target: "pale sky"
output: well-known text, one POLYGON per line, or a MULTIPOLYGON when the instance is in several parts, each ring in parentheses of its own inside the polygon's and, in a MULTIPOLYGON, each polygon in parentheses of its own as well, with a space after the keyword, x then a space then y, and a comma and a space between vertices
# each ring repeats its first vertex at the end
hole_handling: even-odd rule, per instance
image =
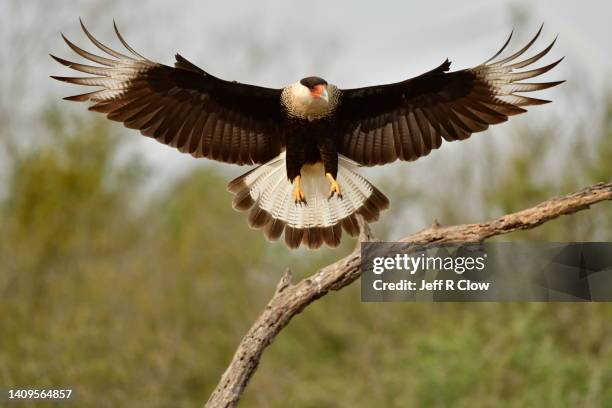
MULTIPOLYGON (((115 46, 119 45, 112 33, 112 18, 116 19, 128 42, 138 51, 149 58, 167 64, 173 64, 174 53, 178 52, 210 73, 226 79, 279 87, 308 75, 316 74, 341 87, 353 87, 401 80, 419 74, 436 66, 447 57, 451 59, 454 70, 476 65, 491 56, 503 43, 511 28, 516 28, 514 48, 521 46, 535 33, 541 22, 545 23, 544 32, 533 51, 542 49, 559 33, 559 40, 542 65, 565 55, 567 59, 545 79, 568 79, 562 90, 548 90, 538 96, 555 98, 555 103, 516 120, 545 120, 546 116, 571 107, 570 121, 593 113, 588 101, 610 87, 609 79, 612 64, 611 29, 612 4, 605 1, 448 1, 332 1, 311 0, 307 2, 277 1, 171 1, 153 0, 136 2, 67 0, 43 2, 8 0, 0 3, 0 39, 3 64, 2 70, 3 106, 32 112, 47 103, 82 91, 48 79, 49 75, 66 75, 70 72, 54 62, 46 54, 51 53, 69 59, 75 57, 59 37, 60 31, 87 50, 94 50, 80 30, 77 18, 81 16, 92 32, 103 42, 115 46)), ((171 173, 199 162, 147 138, 140 137, 136 144, 162 173, 171 173)), ((84 106, 65 102, 64 109, 89 115, 84 106)))

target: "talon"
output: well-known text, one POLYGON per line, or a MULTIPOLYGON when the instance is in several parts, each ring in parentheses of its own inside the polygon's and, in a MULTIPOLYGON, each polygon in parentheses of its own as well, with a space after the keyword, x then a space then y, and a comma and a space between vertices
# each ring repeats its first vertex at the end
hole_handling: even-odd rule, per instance
POLYGON ((305 194, 304 194, 303 190, 299 187, 295 187, 292 194, 293 196, 294 202, 297 204, 306 204, 305 194))
POLYGON ((304 191, 301 188, 300 182, 301 178, 302 177, 298 176, 293 180, 294 188, 292 194, 294 201, 295 204, 298 205, 307 204, 305 197, 304 191))
POLYGON ((343 198, 340 187, 338 183, 330 173, 326 173, 326 177, 327 177, 330 183, 330 193, 328 199, 330 199, 335 195, 333 194, 337 194, 338 198, 342 199, 343 198))

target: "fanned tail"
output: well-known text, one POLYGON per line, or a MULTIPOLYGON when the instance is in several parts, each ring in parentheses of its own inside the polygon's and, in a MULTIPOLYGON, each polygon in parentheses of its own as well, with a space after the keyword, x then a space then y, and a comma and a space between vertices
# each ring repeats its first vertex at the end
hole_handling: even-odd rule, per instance
POLYGON ((324 174, 323 164, 306 165, 301 170, 301 185, 306 196, 307 205, 295 205, 292 196, 293 186, 287 178, 285 166, 285 152, 279 156, 231 181, 228 185, 228 190, 234 194, 233 205, 235 209, 245 211, 250 209, 249 224, 252 228, 262 229, 269 240, 278 240, 283 233, 286 244, 291 248, 298 248, 302 243, 312 249, 318 248, 324 243, 331 247, 336 247, 341 243, 342 230, 352 236, 360 234, 356 214, 362 215, 367 223, 377 221, 380 212, 389 206, 388 198, 363 177, 356 172, 357 164, 342 156, 339 157, 337 180, 341 187, 343 198, 333 197, 328 200, 329 184, 324 174))

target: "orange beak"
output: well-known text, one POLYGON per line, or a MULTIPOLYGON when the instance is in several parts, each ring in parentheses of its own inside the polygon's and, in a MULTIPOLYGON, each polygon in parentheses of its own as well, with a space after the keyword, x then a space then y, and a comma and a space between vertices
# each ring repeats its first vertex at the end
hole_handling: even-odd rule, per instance
POLYGON ((325 85, 319 84, 320 85, 315 85, 311 91, 311 96, 321 98, 327 101, 328 101, 328 95, 327 90, 325 85))

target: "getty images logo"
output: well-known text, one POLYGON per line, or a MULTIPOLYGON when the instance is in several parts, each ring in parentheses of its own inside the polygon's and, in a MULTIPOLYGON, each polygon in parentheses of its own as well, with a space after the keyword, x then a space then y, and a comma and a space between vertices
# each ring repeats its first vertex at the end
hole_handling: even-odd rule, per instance
POLYGON ((462 274, 467 271, 481 271, 485 269, 486 253, 476 257, 462 256, 453 257, 449 256, 427 256, 424 252, 417 255, 401 254, 396 254, 393 256, 386 256, 374 257, 372 260, 372 272, 377 275, 383 274, 384 272, 393 270, 398 271, 406 271, 413 275, 418 271, 427 271, 431 270, 446 271, 452 271, 458 274, 462 274))

